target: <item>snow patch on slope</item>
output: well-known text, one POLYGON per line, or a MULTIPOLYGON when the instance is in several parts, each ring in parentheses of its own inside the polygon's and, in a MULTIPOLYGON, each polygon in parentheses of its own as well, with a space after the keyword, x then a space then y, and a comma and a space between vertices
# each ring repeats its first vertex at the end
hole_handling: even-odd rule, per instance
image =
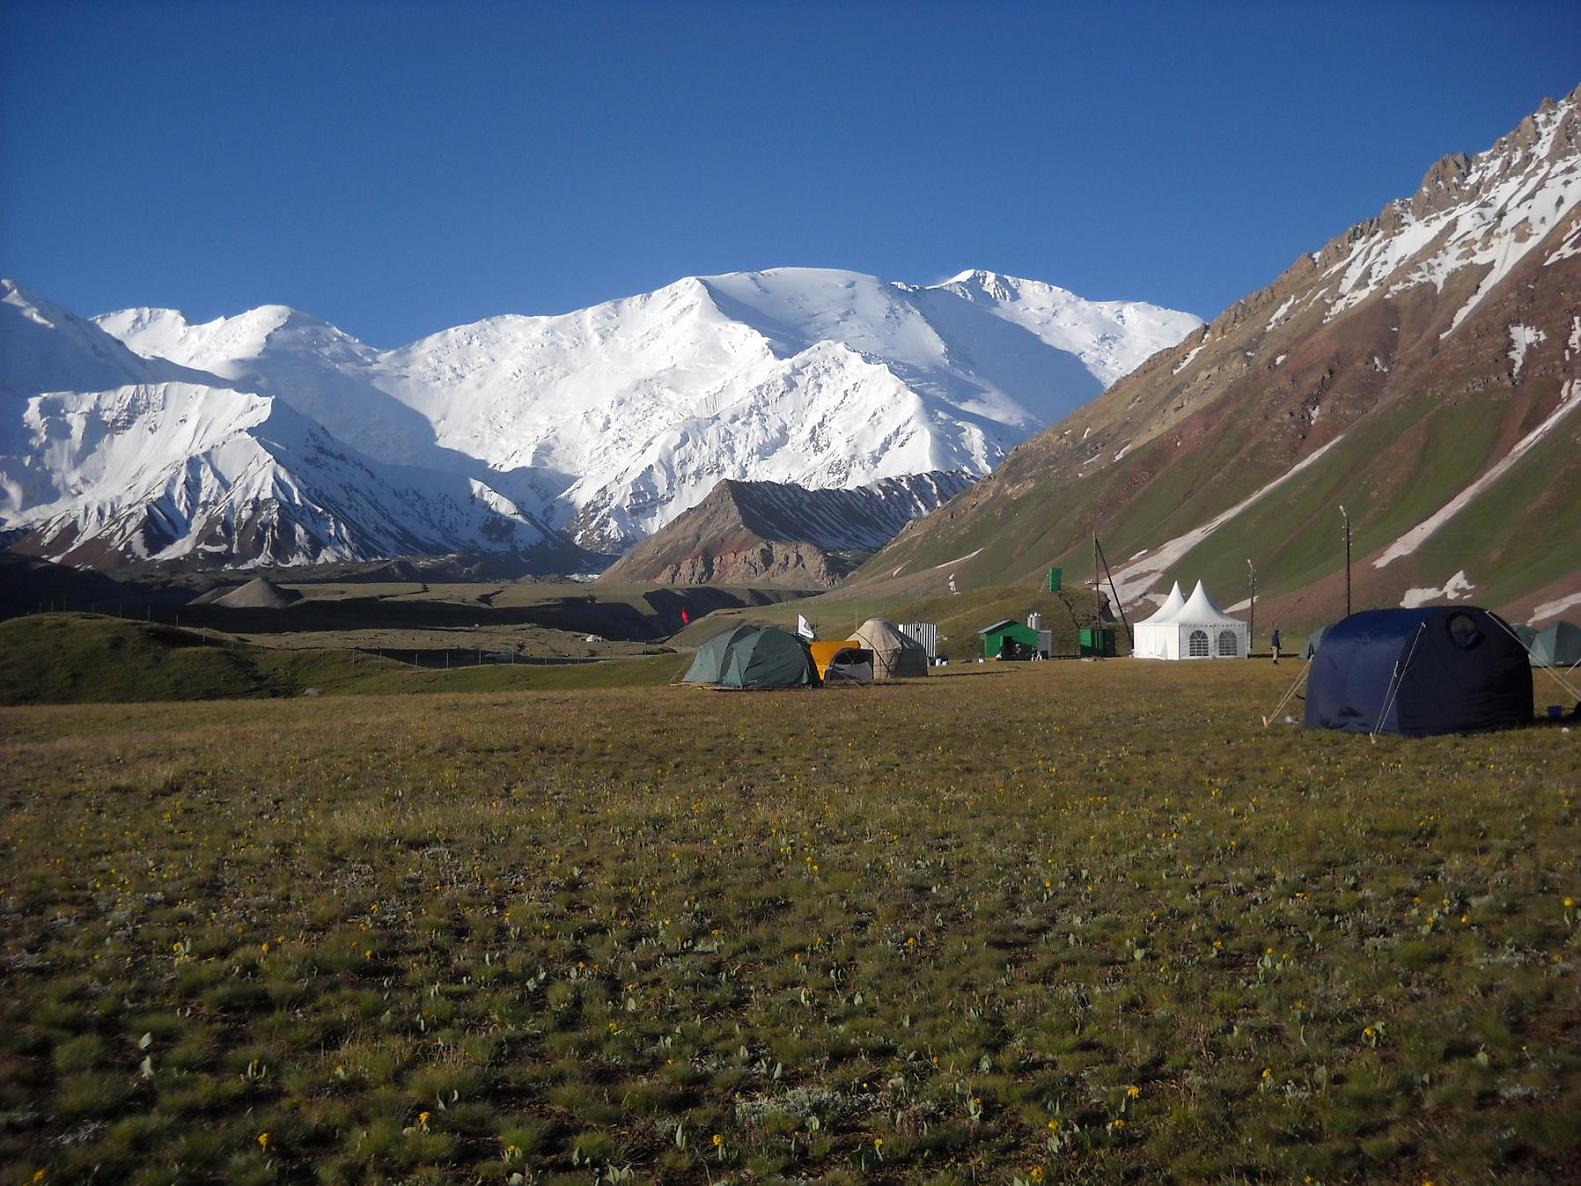
POLYGON ((1529 624, 1535 625, 1544 620, 1554 617, 1575 606, 1581 606, 1581 591, 1567 596, 1537 605, 1534 609, 1529 619, 1529 624))
POLYGON ((1145 591, 1172 566, 1221 527, 1314 464, 1345 437, 1341 434, 1314 451, 1281 475, 1207 522, 1152 549, 1144 558, 1125 565, 1114 572, 1113 577, 1120 599, 1126 602, 1145 591))
POLYGON ((1512 379, 1518 383, 1527 353, 1530 347, 1546 340, 1546 335, 1540 328, 1530 327, 1516 323, 1508 327, 1511 344, 1508 356, 1513 362, 1512 379))
POLYGON ((1396 560, 1413 553, 1433 534, 1497 481, 1564 419, 1581 404, 1581 378, 1565 384, 1559 404, 1545 420, 1516 443, 1503 457, 1436 512, 1391 543, 1374 562, 1375 568, 1382 568, 1396 560))
POLYGON ((1441 587, 1409 588, 1404 594, 1400 603, 1402 608, 1412 609, 1440 600, 1460 600, 1469 595, 1476 587, 1467 577, 1463 570, 1457 572, 1441 587))

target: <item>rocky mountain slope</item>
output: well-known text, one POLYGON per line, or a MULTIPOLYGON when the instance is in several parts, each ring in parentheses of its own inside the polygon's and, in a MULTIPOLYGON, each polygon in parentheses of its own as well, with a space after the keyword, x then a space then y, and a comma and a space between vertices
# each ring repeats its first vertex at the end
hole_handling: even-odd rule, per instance
POLYGON ((1463 597, 1538 620, 1581 604, 1581 95, 1581 88, 1559 103, 1550 102, 1484 153, 1446 157, 1430 169, 1419 191, 1298 260, 1282 275, 1116 384, 1097 400, 1015 450, 992 475, 935 515, 914 523, 857 575, 866 582, 931 572, 967 583, 1033 576, 1049 562, 1090 575, 1090 534, 1096 526, 1127 601, 1201 576, 1227 604, 1247 589, 1248 559, 1259 574, 1259 626, 1321 621, 1344 611, 1343 505, 1353 526, 1355 605, 1394 605, 1463 597))
POLYGON ((856 489, 810 490, 789 483, 721 481, 703 502, 685 512, 620 558, 600 579, 609 582, 745 585, 813 589, 833 587, 910 521, 933 510, 968 487, 973 480, 961 473, 948 472, 886 479, 856 489))
POLYGON ((514 552, 552 569, 574 564, 578 553, 560 536, 483 483, 462 474, 381 463, 348 448, 319 425, 277 398, 233 386, 219 376, 162 359, 140 357, 95 325, 6 282, 0 295, 0 524, 16 550, 79 564, 111 565, 128 560, 203 561, 216 564, 295 563, 465 551, 514 552))
POLYGON ((173 310, 135 309, 101 316, 97 323, 141 355, 194 367, 286 403, 377 460, 442 469, 474 478, 596 551, 619 552, 703 500, 722 478, 787 482, 811 488, 850 488, 886 478, 949 470, 986 474, 1013 446, 1091 398, 1117 377, 1200 326, 1198 318, 1136 302, 1089 302, 1048 284, 970 271, 940 285, 917 286, 839 270, 789 268, 682 280, 658 290, 557 317, 501 316, 439 333, 399 349, 381 352, 322 322, 277 305, 197 325, 173 310))

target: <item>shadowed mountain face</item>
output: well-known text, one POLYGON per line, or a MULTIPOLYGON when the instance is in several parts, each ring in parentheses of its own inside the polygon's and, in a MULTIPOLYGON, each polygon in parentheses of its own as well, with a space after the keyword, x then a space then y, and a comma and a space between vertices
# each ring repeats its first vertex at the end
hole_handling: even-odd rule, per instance
POLYGON ((1354 532, 1353 602, 1390 606, 1458 596, 1539 620, 1581 603, 1581 96, 1580 91, 1548 105, 1483 154, 1445 158, 1429 172, 1420 191, 1295 262, 1283 276, 1121 380, 1095 401, 1015 450, 997 470, 942 513, 916 524, 860 570, 859 582, 946 564, 966 583, 1013 571, 1029 577, 1051 562, 1087 573, 1095 524, 1126 600, 1157 594, 1173 579, 1205 578, 1227 604, 1247 588, 1249 558, 1259 574, 1258 624, 1320 622, 1344 611, 1343 504, 1354 532))
POLYGON ((972 479, 958 472, 889 479, 852 490, 811 490, 785 483, 723 481, 702 502, 632 549, 600 578, 612 582, 657 582, 673 584, 767 585, 801 589, 831 588, 916 517, 931 511, 969 487, 972 479))

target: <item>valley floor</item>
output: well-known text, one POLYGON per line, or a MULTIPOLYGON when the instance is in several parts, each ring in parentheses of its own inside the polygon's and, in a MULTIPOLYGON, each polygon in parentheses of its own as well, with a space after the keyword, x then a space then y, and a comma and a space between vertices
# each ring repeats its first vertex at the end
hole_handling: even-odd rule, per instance
POLYGON ((1578 1174, 1581 1106, 1581 732, 1549 727, 1475 738, 1365 739, 1259 725, 1300 665, 1107 663, 959 666, 906 685, 740 695, 672 687, 0 709, 0 1162, 5 1180, 137 1182, 982 1181, 1553 1182, 1578 1174))

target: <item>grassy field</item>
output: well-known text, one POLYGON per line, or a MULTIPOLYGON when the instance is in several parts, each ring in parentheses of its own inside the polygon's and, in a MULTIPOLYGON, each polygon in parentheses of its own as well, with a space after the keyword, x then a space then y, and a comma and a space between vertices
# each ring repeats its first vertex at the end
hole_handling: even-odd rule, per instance
POLYGON ((1147 665, 1116 661, 958 668, 907 685, 747 695, 667 687, 0 710, 0 1182, 440 1183, 661 1181, 1530 1183, 1576 1180, 1581 1159, 1580 733, 1553 729, 1409 742, 1258 728, 1296 665, 1147 665))

